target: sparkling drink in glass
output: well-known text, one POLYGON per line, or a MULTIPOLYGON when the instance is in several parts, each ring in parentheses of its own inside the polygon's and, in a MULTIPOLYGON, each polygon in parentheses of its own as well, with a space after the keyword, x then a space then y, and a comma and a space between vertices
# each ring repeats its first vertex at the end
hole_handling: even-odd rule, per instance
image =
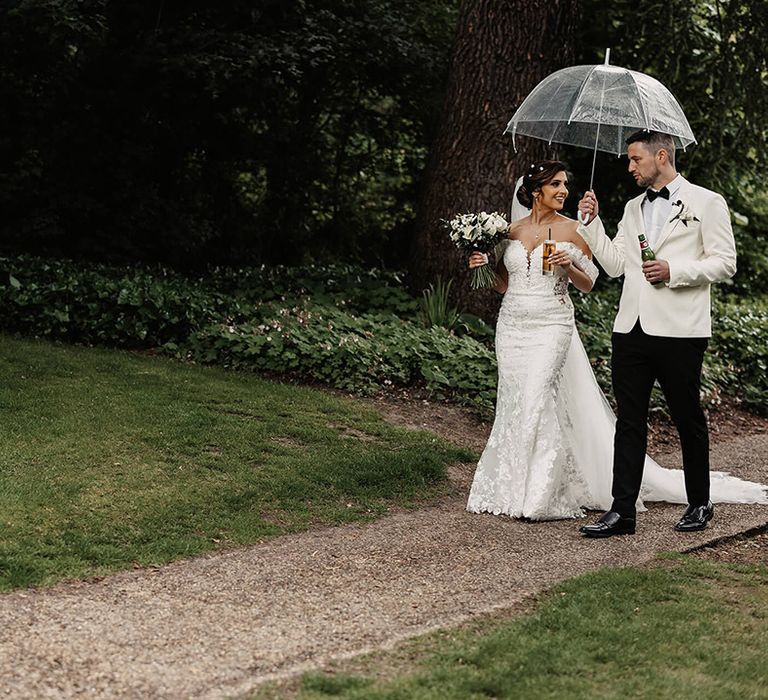
POLYGON ((542 275, 554 275, 554 264, 550 262, 549 257, 555 253, 556 249, 556 241, 551 238, 551 230, 550 228, 549 238, 542 243, 542 275))

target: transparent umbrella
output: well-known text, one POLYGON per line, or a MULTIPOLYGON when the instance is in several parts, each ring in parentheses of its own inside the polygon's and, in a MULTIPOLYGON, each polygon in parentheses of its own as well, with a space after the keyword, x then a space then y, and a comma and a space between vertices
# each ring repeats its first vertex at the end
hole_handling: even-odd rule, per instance
POLYGON ((566 144, 594 149, 590 189, 593 184, 596 154, 598 150, 620 155, 626 151, 626 137, 639 130, 652 130, 672 135, 676 146, 684 149, 696 141, 683 110, 671 92, 659 81, 645 74, 609 64, 610 52, 608 48, 604 65, 574 66, 557 71, 540 82, 524 100, 508 124, 504 133, 519 134, 545 140, 551 143, 566 144))

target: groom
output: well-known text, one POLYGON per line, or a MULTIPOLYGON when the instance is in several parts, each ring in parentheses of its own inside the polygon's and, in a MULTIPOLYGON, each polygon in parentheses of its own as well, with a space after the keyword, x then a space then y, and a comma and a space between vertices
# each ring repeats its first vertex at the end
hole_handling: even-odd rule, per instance
POLYGON ((636 502, 639 496, 646 452, 649 402, 654 381, 658 381, 666 399, 671 416, 680 436, 685 484, 689 505, 674 528, 684 532, 704 529, 715 511, 709 497, 709 446, 707 422, 699 398, 703 357, 711 333, 710 284, 732 277, 736 270, 736 253, 728 206, 720 195, 686 181, 675 169, 675 148, 671 135, 655 132, 639 132, 627 139, 628 170, 645 192, 627 203, 614 240, 609 239, 598 216, 598 204, 593 192, 587 192, 579 203, 580 215, 589 222, 578 229, 607 274, 613 277, 624 275, 622 294, 612 337, 612 383, 618 408, 614 444, 612 507, 594 524, 580 528, 585 537, 600 538, 635 532, 636 502), (638 235, 644 234, 657 259, 643 262, 638 235))

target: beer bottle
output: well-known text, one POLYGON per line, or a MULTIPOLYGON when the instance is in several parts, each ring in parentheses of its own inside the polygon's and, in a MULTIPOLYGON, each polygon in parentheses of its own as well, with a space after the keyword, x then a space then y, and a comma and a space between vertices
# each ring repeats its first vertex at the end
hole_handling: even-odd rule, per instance
MULTIPOLYGON (((656 259, 655 253, 651 248, 644 234, 640 233, 638 236, 641 252, 641 257, 643 261, 651 261, 656 259)), ((664 281, 660 280, 652 284, 656 287, 664 285, 664 281)))

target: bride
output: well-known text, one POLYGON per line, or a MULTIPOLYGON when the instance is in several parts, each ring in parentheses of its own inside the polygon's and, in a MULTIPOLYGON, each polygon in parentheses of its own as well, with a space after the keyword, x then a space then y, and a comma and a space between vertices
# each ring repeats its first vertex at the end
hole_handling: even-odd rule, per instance
MULTIPOLYGON (((587 244, 577 232, 577 222, 560 214, 568 194, 566 168, 560 161, 534 163, 518 185, 516 196, 526 215, 511 223, 499 262, 496 291, 504 295, 498 317, 495 341, 499 375, 495 421, 476 470, 466 510, 540 520, 582 517, 585 509, 607 510, 611 505, 612 460, 615 417, 597 383, 574 323, 574 309, 567 290, 570 283, 583 292, 590 292, 598 273, 587 244), (556 251, 548 259, 554 266, 554 275, 542 274, 543 241, 548 238, 556 241, 556 251)), ((642 500, 687 503, 682 470, 666 470, 647 456, 638 510, 643 509, 642 500)), ((711 472, 711 497, 713 502, 768 503, 765 486, 735 478, 723 472, 711 472)), ((477 252, 468 259, 471 268, 489 263, 487 255, 477 252)))

